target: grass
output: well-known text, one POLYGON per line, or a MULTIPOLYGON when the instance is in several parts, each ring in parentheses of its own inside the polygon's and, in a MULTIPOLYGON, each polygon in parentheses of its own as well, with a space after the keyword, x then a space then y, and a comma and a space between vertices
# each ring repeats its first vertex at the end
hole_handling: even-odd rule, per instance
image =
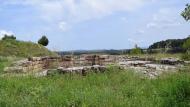
POLYGON ((57 54, 55 54, 55 53, 48 50, 48 49, 41 45, 30 42, 19 41, 15 40, 0 40, 0 56, 10 56, 25 57, 41 56, 57 56, 57 54))
POLYGON ((114 107, 185 107, 190 106, 190 76, 189 72, 181 72, 169 74, 166 74, 157 79, 151 80, 147 78, 142 77, 142 75, 131 72, 133 71, 128 71, 120 70, 116 68, 110 68, 106 73, 94 74, 90 74, 86 76, 74 75, 67 75, 48 77, 39 78, 29 77, 25 77, 21 78, 15 77, 9 78, 11 77, 4 78, 0 77, 0 106, 3 107, 65 107, 114 107))
POLYGON ((22 59, 23 58, 15 57, 4 57, 0 56, 0 74, 4 73, 4 68, 9 66, 15 61, 22 59))
POLYGON ((182 59, 185 60, 186 60, 190 61, 190 51, 187 51, 186 53, 182 55, 182 59))
MULTIPOLYGON (((141 54, 135 56, 145 57, 152 57, 157 59, 158 60, 162 59, 163 58, 171 58, 169 57, 173 58, 177 58, 181 59, 182 55, 182 53, 173 54, 163 53, 159 53, 155 54, 141 54)), ((127 55, 130 56, 134 56, 136 55, 127 55)))

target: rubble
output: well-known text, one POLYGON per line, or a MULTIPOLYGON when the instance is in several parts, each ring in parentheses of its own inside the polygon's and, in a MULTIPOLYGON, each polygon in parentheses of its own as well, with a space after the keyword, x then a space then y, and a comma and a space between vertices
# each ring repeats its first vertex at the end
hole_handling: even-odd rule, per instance
POLYGON ((190 64, 190 61, 184 61, 185 64, 190 64))
POLYGON ((145 65, 147 69, 151 69, 160 70, 166 70, 164 71, 170 70, 174 70, 178 68, 175 66, 166 65, 156 64, 147 64, 145 65))
POLYGON ((160 60, 161 65, 162 64, 175 65, 176 65, 184 62, 176 58, 164 58, 160 60))
POLYGON ((143 74, 151 78, 155 78, 157 77, 161 74, 165 72, 168 72, 173 71, 173 72, 177 71, 178 67, 179 66, 169 65, 159 64, 155 64, 150 61, 128 61, 126 62, 120 62, 119 65, 120 66, 124 68, 125 69, 132 69, 136 72, 142 73, 143 74))
POLYGON ((143 61, 137 60, 135 61, 131 61, 119 62, 119 65, 132 66, 145 66, 146 64, 150 64, 152 62, 150 61, 143 61))
MULTIPOLYGON (((58 73, 60 74, 73 73, 78 74, 85 75, 89 72, 101 73, 105 72, 107 68, 105 66, 95 65, 93 66, 89 66, 77 67, 65 68, 61 67, 57 69, 58 73)), ((48 71, 50 72, 52 70, 48 71)), ((49 74, 51 73, 47 73, 49 74)))
POLYGON ((24 73, 24 72, 23 68, 19 66, 14 66, 16 67, 7 67, 3 70, 7 73, 20 73, 20 72, 24 73))
POLYGON ((148 56, 144 57, 135 56, 129 57, 131 56, 118 56, 117 58, 117 62, 121 62, 130 61, 155 61, 157 60, 153 57, 148 56))
POLYGON ((48 75, 48 70, 43 70, 45 71, 35 73, 35 75, 33 76, 38 77, 43 77, 48 75))

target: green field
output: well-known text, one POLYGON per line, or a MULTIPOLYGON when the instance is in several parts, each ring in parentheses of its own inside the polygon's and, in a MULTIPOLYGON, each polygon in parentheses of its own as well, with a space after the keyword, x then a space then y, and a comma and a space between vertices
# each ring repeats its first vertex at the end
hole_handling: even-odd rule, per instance
POLYGON ((185 70, 177 73, 169 74, 165 74, 159 78, 153 80, 146 78, 139 74, 133 73, 132 71, 128 71, 120 70, 116 68, 110 68, 106 73, 94 74, 90 74, 86 76, 74 75, 68 75, 45 77, 41 78, 27 77, 17 78, 19 77, 0 77, 0 107, 63 107, 61 106, 70 107, 132 107, 185 107, 190 106, 190 74, 185 70))

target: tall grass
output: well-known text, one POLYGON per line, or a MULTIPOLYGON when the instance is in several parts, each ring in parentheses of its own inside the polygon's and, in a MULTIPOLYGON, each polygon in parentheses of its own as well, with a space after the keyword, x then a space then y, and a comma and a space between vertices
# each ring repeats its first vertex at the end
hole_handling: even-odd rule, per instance
POLYGON ((142 77, 142 75, 134 73, 131 71, 125 71, 114 68, 110 68, 106 73, 100 74, 88 74, 87 76, 73 75, 67 75, 50 77, 36 78, 32 77, 14 78, 0 78, 0 106, 3 107, 7 106, 8 107, 63 107, 61 106, 70 107, 88 107, 86 106, 95 107, 183 107, 190 106, 190 75, 188 72, 184 72, 171 74, 167 74, 157 79, 152 80, 147 78, 142 77))

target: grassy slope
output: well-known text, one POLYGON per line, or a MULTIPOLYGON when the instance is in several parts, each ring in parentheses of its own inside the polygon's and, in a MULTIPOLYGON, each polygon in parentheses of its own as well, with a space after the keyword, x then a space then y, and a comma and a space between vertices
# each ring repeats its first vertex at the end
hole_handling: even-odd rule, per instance
POLYGON ((30 42, 17 41, 13 40, 1 40, 0 43, 0 56, 12 56, 23 57, 38 56, 52 56, 56 55, 56 54, 50 51, 41 45, 40 45, 30 42))
POLYGON ((123 71, 113 68, 104 74, 92 74, 84 77, 77 75, 68 75, 51 77, 37 78, 30 77, 18 78, 0 78, 0 106, 25 107, 31 107, 35 106, 44 107, 59 107, 63 106, 82 107, 80 106, 87 107, 87 106, 94 107, 179 107, 177 106, 183 107, 190 106, 190 74, 184 72, 173 74, 169 74, 165 75, 160 78, 153 80, 149 80, 131 72, 123 71))

